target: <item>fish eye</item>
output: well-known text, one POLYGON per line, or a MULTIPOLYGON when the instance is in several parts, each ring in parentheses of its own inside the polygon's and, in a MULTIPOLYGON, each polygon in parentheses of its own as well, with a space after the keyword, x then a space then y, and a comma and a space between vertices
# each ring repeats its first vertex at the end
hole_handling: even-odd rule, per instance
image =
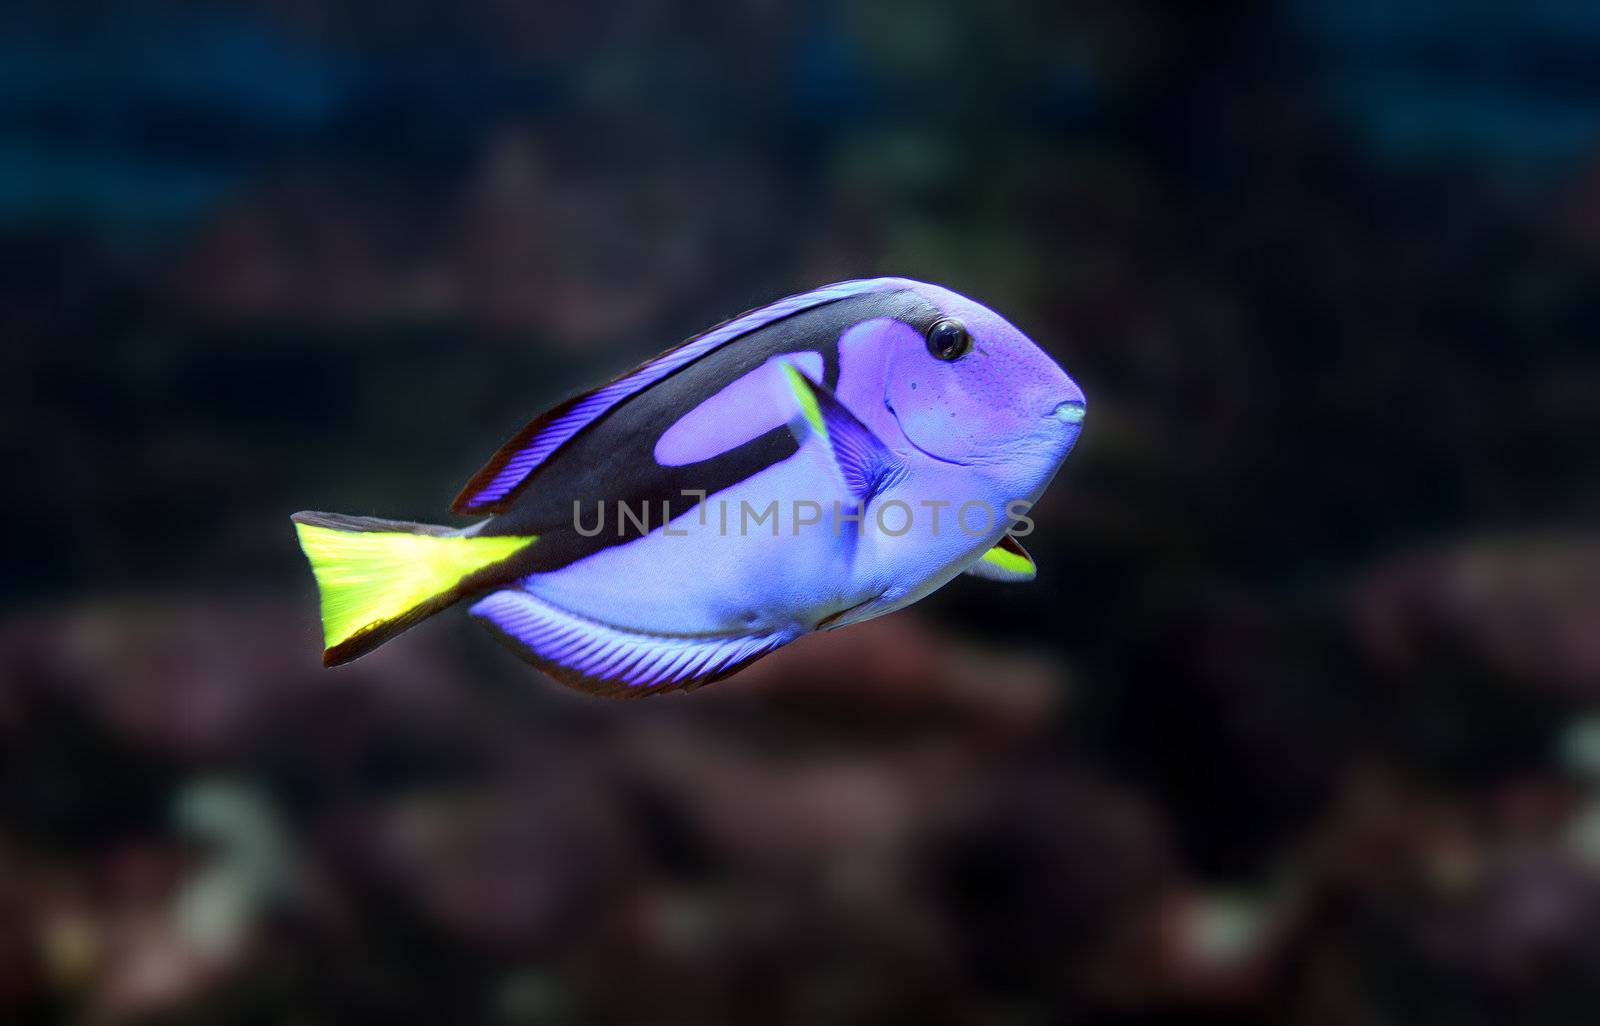
POLYGON ((960 321, 950 318, 946 318, 938 321, 929 329, 926 336, 927 348, 934 357, 943 361, 954 361, 969 352, 972 347, 972 341, 969 333, 960 321))

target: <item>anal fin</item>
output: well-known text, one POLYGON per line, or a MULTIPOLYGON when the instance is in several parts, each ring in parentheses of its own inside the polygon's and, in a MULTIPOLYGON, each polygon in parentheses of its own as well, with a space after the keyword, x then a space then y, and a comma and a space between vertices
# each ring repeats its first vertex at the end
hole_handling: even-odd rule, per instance
POLYGON ((630 697, 696 687, 729 676, 793 639, 797 632, 790 631, 753 635, 686 635, 642 633, 591 620, 555 606, 522 589, 505 589, 488 594, 469 610, 522 657, 562 683, 579 690, 609 697, 630 697))

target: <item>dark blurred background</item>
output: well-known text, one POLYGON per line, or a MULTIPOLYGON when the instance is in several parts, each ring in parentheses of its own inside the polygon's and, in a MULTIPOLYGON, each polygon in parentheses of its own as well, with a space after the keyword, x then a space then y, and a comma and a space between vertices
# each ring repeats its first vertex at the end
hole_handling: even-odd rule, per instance
POLYGON ((601 2, 246 0, 212 4, 10 1, 0 15, 0 437, 10 491, 0 581, 0 1019, 8 1023, 954 1023, 1593 1024, 1600 1012, 1600 12, 1583 2, 1186 4, 1128 0, 601 2), (1091 396, 1085 437, 1035 514, 1039 581, 1013 588, 962 578, 913 610, 799 644, 707 691, 631 704, 593 700, 538 677, 460 616, 444 616, 347 669, 322 671, 314 591, 285 516, 304 507, 434 520, 482 459, 534 412, 736 312, 832 280, 881 273, 935 280, 996 306, 1059 358, 1091 396))

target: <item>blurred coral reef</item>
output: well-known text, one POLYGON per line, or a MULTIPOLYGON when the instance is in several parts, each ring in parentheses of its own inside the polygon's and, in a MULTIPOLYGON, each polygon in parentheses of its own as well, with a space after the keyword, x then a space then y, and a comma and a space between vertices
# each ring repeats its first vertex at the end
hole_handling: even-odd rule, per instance
POLYGON ((0 14, 0 443, 13 493, 0 595, 0 1021, 20 1023, 908 1023, 1573 1024, 1600 1020, 1600 157, 1600 17, 1580 3, 1495 10, 1447 4, 873 3, 591 4, 21 3, 0 14), (823 282, 878 273, 934 279, 994 304, 1064 362, 1091 396, 1085 438, 1034 516, 1038 582, 1020 588, 961 579, 910 611, 800 643, 705 692, 637 703, 596 702, 542 679, 450 615, 335 673, 320 668, 314 598, 285 516, 307 506, 434 520, 479 461, 535 411, 732 313, 823 282))

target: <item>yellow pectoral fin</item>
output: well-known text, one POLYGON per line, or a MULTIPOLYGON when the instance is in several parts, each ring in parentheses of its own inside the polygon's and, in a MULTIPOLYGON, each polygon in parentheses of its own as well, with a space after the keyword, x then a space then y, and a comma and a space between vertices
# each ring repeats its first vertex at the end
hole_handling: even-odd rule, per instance
POLYGON ((794 396, 806 420, 814 432, 826 440, 828 436, 828 431, 813 384, 789 362, 783 361, 781 365, 794 396))

